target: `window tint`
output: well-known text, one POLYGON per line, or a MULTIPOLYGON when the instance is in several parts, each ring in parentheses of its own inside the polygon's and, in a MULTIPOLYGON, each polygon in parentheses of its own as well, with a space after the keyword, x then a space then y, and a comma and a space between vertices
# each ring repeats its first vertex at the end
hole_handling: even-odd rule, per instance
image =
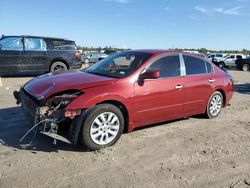
POLYGON ((211 55, 212 58, 216 57, 214 56, 216 55, 211 55))
POLYGON ((203 74, 207 73, 207 66, 205 62, 201 59, 200 59, 193 57, 184 55, 183 57, 185 62, 186 71, 186 75, 192 75, 203 74))
POLYGON ((1 40, 0 41, 0 47, 2 50, 6 50, 11 51, 11 50, 16 51, 21 51, 23 50, 23 46, 22 39, 21 37, 7 37, 9 38, 4 38, 1 40))
POLYGON ((223 57, 223 55, 221 54, 217 54, 217 57, 223 57))
POLYGON ((237 59, 242 59, 242 56, 241 55, 237 55, 236 58, 237 59))
POLYGON ((51 47, 52 49, 61 50, 77 50, 77 48, 74 41, 58 40, 51 40, 50 43, 51 43, 51 47))
POLYGON ((180 76, 180 63, 179 56, 177 55, 173 56, 169 56, 161 58, 157 60, 148 67, 148 69, 156 69, 160 71, 160 77, 162 78, 171 77, 180 76))
POLYGON ((24 39, 25 49, 27 51, 46 51, 46 44, 44 40, 43 39, 35 38, 26 38, 24 39))
POLYGON ((213 71, 212 65, 210 63, 206 62, 206 65, 207 73, 212 73, 213 71))
POLYGON ((235 57, 235 55, 231 55, 230 58, 234 59, 235 57))

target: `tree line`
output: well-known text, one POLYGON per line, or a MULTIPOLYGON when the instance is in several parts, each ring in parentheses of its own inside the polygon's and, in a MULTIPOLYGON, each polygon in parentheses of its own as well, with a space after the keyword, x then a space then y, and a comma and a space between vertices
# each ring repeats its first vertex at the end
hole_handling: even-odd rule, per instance
MULTIPOLYGON (((184 51, 197 51, 202 54, 217 53, 235 54, 239 54, 250 55, 250 50, 246 49, 238 50, 212 50, 204 48, 197 48, 199 49, 191 48, 175 48, 175 50, 184 51)), ((129 48, 127 49, 111 47, 112 46, 100 47, 86 47, 78 46, 78 50, 87 51, 106 51, 104 52, 108 54, 119 51, 130 50, 129 48)))

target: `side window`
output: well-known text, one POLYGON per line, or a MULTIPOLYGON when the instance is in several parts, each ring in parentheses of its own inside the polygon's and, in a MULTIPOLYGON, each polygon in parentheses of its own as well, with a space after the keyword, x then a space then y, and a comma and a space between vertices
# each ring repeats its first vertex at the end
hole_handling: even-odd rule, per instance
POLYGON ((174 56, 169 56, 161 58, 157 60, 148 67, 148 69, 155 69, 160 71, 160 78, 174 77, 179 76, 180 76, 180 64, 179 55, 172 55, 174 56))
POLYGON ((235 58, 235 55, 231 55, 230 58, 233 59, 235 58))
POLYGON ((43 39, 35 38, 25 38, 24 40, 25 50, 28 51, 46 51, 46 44, 44 40, 43 39))
POLYGON ((237 55, 236 58, 237 59, 242 59, 242 56, 241 55, 237 55))
POLYGON ((50 46, 50 48, 57 50, 77 50, 77 48, 74 41, 57 40, 49 40, 50 46))
POLYGON ((4 37, 1 41, 0 39, 0 46, 1 50, 12 51, 22 51, 23 49, 22 37, 9 37, 5 38, 4 37))
POLYGON ((211 64, 207 62, 206 61, 206 65, 207 73, 212 73, 213 72, 213 68, 211 64))
POLYGON ((217 57, 221 57, 220 58, 224 56, 221 54, 217 54, 217 57))
POLYGON ((206 62, 201 59, 200 59, 193 57, 185 55, 183 55, 184 61, 185 61, 186 75, 191 75, 206 74, 207 72, 207 67, 206 62))

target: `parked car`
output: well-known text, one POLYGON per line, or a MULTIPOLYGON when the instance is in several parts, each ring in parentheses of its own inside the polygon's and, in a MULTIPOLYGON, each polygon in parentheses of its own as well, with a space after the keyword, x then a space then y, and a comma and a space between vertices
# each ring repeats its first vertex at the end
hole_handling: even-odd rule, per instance
POLYGON ((108 57, 108 55, 104 53, 100 52, 91 52, 93 53, 89 53, 85 55, 84 59, 84 63, 88 64, 89 63, 95 63, 107 57, 108 57))
POLYGON ((5 74, 21 72, 49 72, 64 71, 70 69, 77 69, 81 67, 81 56, 77 49, 74 41, 64 39, 44 37, 32 36, 5 36, 0 39, 0 73, 5 74))
POLYGON ((231 54, 229 55, 228 55, 221 59, 217 61, 213 61, 213 63, 217 65, 217 66, 221 68, 226 67, 236 67, 235 61, 239 59, 243 59, 247 57, 246 56, 242 54, 231 54))
POLYGON ((31 80, 22 87, 19 92, 13 92, 18 104, 21 103, 25 113, 36 124, 33 128, 39 125, 41 126, 41 133, 56 139, 75 144, 79 141, 89 148, 95 150, 115 144, 124 131, 130 132, 134 129, 142 126, 199 114, 203 114, 210 118, 216 118, 220 113, 222 108, 227 106, 233 94, 233 83, 228 74, 211 63, 204 59, 192 54, 175 51, 147 50, 138 50, 134 51, 121 52, 110 56, 84 70, 73 71, 69 72, 43 75, 31 80), (68 129, 68 136, 59 135, 57 131, 64 126, 68 129))
POLYGON ((240 59, 236 60, 236 65, 239 70, 248 71, 250 71, 250 57, 245 58, 247 59, 240 59))
POLYGON ((226 55, 222 53, 212 53, 208 55, 207 54, 207 59, 210 61, 218 61, 224 57, 226 55))

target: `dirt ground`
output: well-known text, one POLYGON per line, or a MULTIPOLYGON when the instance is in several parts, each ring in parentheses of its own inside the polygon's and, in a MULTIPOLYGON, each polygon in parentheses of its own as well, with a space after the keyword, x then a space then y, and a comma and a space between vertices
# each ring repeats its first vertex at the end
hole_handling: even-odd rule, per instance
POLYGON ((250 72, 231 71, 236 82, 236 91, 230 106, 224 109, 219 117, 211 120, 195 117, 165 123, 148 127, 123 135, 115 146, 95 152, 91 152, 81 147, 64 144, 53 145, 51 139, 44 136, 38 135, 31 146, 25 144, 21 145, 18 141, 30 126, 21 112, 20 107, 16 105, 12 94, 13 90, 17 89, 31 77, 2 78, 2 85, 0 89, 0 188, 17 187, 129 187, 209 187, 234 187, 241 188, 250 187, 250 83, 250 72))

